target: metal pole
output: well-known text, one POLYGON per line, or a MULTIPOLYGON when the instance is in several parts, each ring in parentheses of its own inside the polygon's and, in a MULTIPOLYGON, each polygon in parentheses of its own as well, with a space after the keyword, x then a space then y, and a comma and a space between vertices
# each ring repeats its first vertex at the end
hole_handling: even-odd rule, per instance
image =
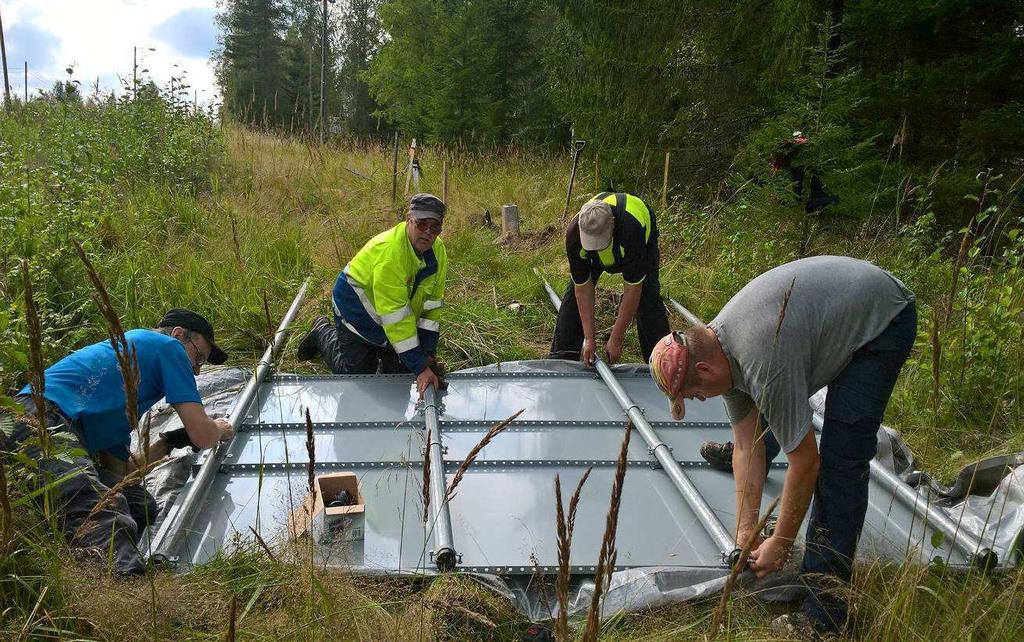
MULTIPOLYGON (((870 471, 872 479, 891 493, 902 505, 927 524, 931 524, 952 542, 952 546, 961 552, 970 562, 983 569, 995 566, 998 561, 997 555, 988 548, 982 548, 980 538, 976 538, 964 525, 955 523, 920 497, 896 475, 873 458, 870 462, 870 471)), ((677 311, 684 316, 691 325, 703 325, 701 320, 671 297, 670 302, 677 311)), ((816 430, 821 431, 823 427, 823 416, 814 412, 812 422, 816 430)))
POLYGON ((133 100, 137 98, 137 90, 138 82, 137 73, 138 69, 137 58, 137 46, 133 46, 133 92, 132 96, 133 100))
POLYGON ((10 85, 8 75, 8 71, 6 51, 2 21, 2 17, 0 17, 0 54, 2 54, 2 59, 4 82, 5 106, 6 108, 10 108, 11 99, 10 92, 10 85))
MULTIPOLYGON (((175 562, 177 558, 173 555, 203 502, 219 466, 229 450, 231 442, 222 442, 209 451, 185 496, 173 504, 150 544, 147 556, 155 562, 175 562)), ((283 346, 288 333, 288 329, 297 314, 306 294, 308 279, 300 288, 284 317, 272 341, 259 361, 255 372, 237 398, 228 420, 237 432, 259 387, 270 373, 274 360, 283 346)))
POLYGON ((691 325, 696 326, 703 325, 703 322, 695 315, 684 307, 674 299, 670 298, 669 300, 672 305, 686 320, 691 325))
MULTIPOLYGON (((675 486, 707 532, 722 552, 722 560, 730 566, 734 564, 740 552, 733 537, 728 533, 717 516, 701 495, 673 456, 669 447, 663 442, 644 416, 640 407, 631 400, 607 364, 598 357, 594 362, 599 375, 630 419, 649 447, 649 452, 655 456, 675 486)), ((560 308, 561 303, 557 295, 545 279, 543 279, 545 289, 556 310, 560 308)))
POLYGON ((326 71, 327 59, 328 19, 327 0, 322 1, 323 20, 321 58, 321 85, 320 108, 320 143, 324 144, 327 124, 327 109, 326 102, 327 90, 326 71))
POLYGON ((396 130, 394 134, 394 138, 392 156, 392 185, 391 198, 393 204, 396 199, 397 193, 397 174, 398 152, 399 132, 396 130))
POLYGON ((566 199, 561 219, 563 223, 567 220, 570 204, 572 191, 580 154, 586 145, 586 141, 582 140, 574 140, 572 143, 572 149, 573 153, 571 170, 567 190, 566 199))
POLYGON ((458 563, 458 556, 454 548, 449 506, 446 496, 447 494, 445 468, 442 449, 440 423, 438 418, 437 397, 434 387, 430 384, 424 392, 424 428, 431 436, 430 442, 427 446, 430 465, 429 491, 431 504, 435 509, 431 522, 433 526, 435 549, 430 553, 439 571, 446 572, 453 570, 458 563))

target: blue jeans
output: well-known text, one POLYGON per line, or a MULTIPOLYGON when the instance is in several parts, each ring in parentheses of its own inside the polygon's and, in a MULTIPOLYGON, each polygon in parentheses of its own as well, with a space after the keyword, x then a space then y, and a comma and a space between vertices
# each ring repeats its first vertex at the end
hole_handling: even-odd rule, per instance
POLYGON ((850 362, 828 386, 823 427, 819 447, 821 462, 806 537, 806 548, 801 570, 801 578, 809 592, 801 607, 822 631, 835 632, 845 628, 848 617, 848 607, 844 592, 851 579, 856 546, 862 529, 868 504, 870 463, 877 449, 877 433, 899 373, 912 348, 917 328, 917 310, 912 301, 900 312, 883 332, 854 353, 850 362))

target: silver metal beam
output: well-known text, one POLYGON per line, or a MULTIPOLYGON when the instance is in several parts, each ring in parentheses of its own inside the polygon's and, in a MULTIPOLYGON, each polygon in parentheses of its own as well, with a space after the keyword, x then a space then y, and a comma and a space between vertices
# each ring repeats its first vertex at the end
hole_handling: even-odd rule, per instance
MULTIPOLYGON (((672 455, 671 449, 661 439, 645 418, 641 409, 630 398, 606 363, 598 357, 594 363, 600 376, 647 444, 650 452, 655 456, 670 479, 722 553, 723 562, 729 565, 733 565, 739 553, 734 537, 728 533, 717 516, 672 455)), ((541 277, 545 289, 556 311, 560 308, 561 300, 546 280, 541 277)), ((539 270, 534 269, 535 273, 540 276, 539 270)))
POLYGON ((703 322, 695 315, 683 306, 673 298, 669 298, 670 303, 676 310, 679 313, 684 317, 689 324, 694 326, 703 325, 703 322))
MULTIPOLYGON (((873 458, 870 463, 870 472, 872 479, 892 494, 901 503, 920 519, 936 528, 950 541, 951 545, 980 568, 990 568, 995 566, 998 561, 996 554, 988 548, 983 548, 981 541, 964 526, 956 523, 932 506, 892 472, 873 458)), ((703 321, 675 300, 670 298, 671 305, 693 325, 702 325, 703 321)), ((814 412, 812 421, 816 430, 820 432, 823 427, 823 416, 814 412)))
POLYGON ((433 509, 430 521, 434 535, 435 548, 431 555, 439 571, 446 572, 453 570, 459 561, 454 546, 449 506, 447 499, 445 464, 442 449, 440 423, 438 418, 437 397, 434 386, 430 384, 424 392, 424 428, 430 436, 427 455, 430 462, 429 491, 431 505, 433 509))
MULTIPOLYGON (((150 543, 146 557, 156 562, 173 561, 175 552, 203 502, 213 479, 230 447, 230 442, 222 442, 209 451, 186 495, 173 504, 150 543)), ((284 343, 288 333, 288 329, 297 314, 306 294, 308 279, 301 286, 275 334, 274 338, 257 364, 255 372, 237 398, 228 420, 237 432, 247 413, 260 385, 269 375, 276 357, 284 343)))

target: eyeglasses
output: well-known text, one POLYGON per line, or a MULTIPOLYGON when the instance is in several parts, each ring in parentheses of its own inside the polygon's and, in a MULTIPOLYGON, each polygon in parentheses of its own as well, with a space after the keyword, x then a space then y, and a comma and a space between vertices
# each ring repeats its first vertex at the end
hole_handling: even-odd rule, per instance
POLYGON ((196 355, 195 367, 200 368, 206 363, 209 356, 208 354, 204 354, 198 346, 194 341, 192 337, 188 337, 187 341, 192 344, 193 348, 195 349, 196 355))
POLYGON ((421 232, 429 231, 436 235, 442 233, 442 224, 434 219, 413 219, 417 229, 421 232))

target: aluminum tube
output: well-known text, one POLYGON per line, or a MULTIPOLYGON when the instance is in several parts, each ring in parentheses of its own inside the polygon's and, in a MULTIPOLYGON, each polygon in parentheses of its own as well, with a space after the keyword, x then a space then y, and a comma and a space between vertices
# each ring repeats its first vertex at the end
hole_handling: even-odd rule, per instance
POLYGON ((560 310, 561 299, 546 280, 543 277, 538 269, 534 266, 533 271, 542 280, 544 288, 550 300, 556 311, 560 310))
MULTIPOLYGON (((685 501, 694 512, 700 522, 722 552, 723 561, 730 565, 734 563, 739 551, 734 538, 726 530, 718 518, 674 458, 670 449, 661 439, 645 418, 640 408, 635 404, 622 387, 607 364, 601 358, 596 358, 595 365, 599 375, 630 419, 647 444, 651 453, 655 456, 685 501)), ((546 280, 541 277, 546 291, 556 311, 560 308, 561 300, 546 280)), ((540 276, 535 267, 535 273, 540 276)))
MULTIPOLYGON (((147 556, 157 562, 174 560, 173 554, 203 501, 220 464, 229 450, 231 442, 221 442, 208 453, 183 499, 174 503, 151 542, 147 556)), ((304 299, 308 285, 308 279, 300 288, 279 327, 272 341, 259 361, 255 372, 237 398, 228 420, 237 432, 259 387, 270 372, 275 359, 286 339, 288 328, 294 319, 304 299)))
MULTIPOLYGON (((871 477, 895 496, 898 501, 925 522, 931 524, 952 542, 952 546, 961 552, 967 560, 983 568, 994 566, 998 561, 994 552, 986 548, 982 548, 980 542, 962 525, 958 525, 923 499, 897 476, 873 458, 870 463, 871 477)), ((700 325, 703 321, 676 301, 670 298, 671 303, 679 313, 683 315, 691 325, 700 325)), ((823 426, 823 418, 816 412, 813 416, 813 425, 820 432, 823 426)))
POLYGON ((686 320, 692 326, 702 325, 703 322, 695 315, 684 307, 673 298, 669 298, 669 300, 672 305, 686 320))
POLYGON ((430 463, 429 491, 431 504, 434 512, 430 521, 434 535, 435 549, 433 553, 433 559, 439 571, 446 572, 453 570, 457 563, 457 555, 454 547, 449 505, 446 499, 447 493, 445 467, 442 450, 440 424, 438 417, 437 396, 433 385, 429 385, 424 393, 424 429, 431 435, 428 451, 430 463))
POLYGON ((631 399, 622 387, 607 364, 597 357, 595 365, 600 376, 627 415, 675 486, 724 555, 723 559, 727 561, 737 548, 734 538, 728 533, 717 516, 710 507, 674 458, 670 448, 663 442, 644 416, 640 408, 631 399))

